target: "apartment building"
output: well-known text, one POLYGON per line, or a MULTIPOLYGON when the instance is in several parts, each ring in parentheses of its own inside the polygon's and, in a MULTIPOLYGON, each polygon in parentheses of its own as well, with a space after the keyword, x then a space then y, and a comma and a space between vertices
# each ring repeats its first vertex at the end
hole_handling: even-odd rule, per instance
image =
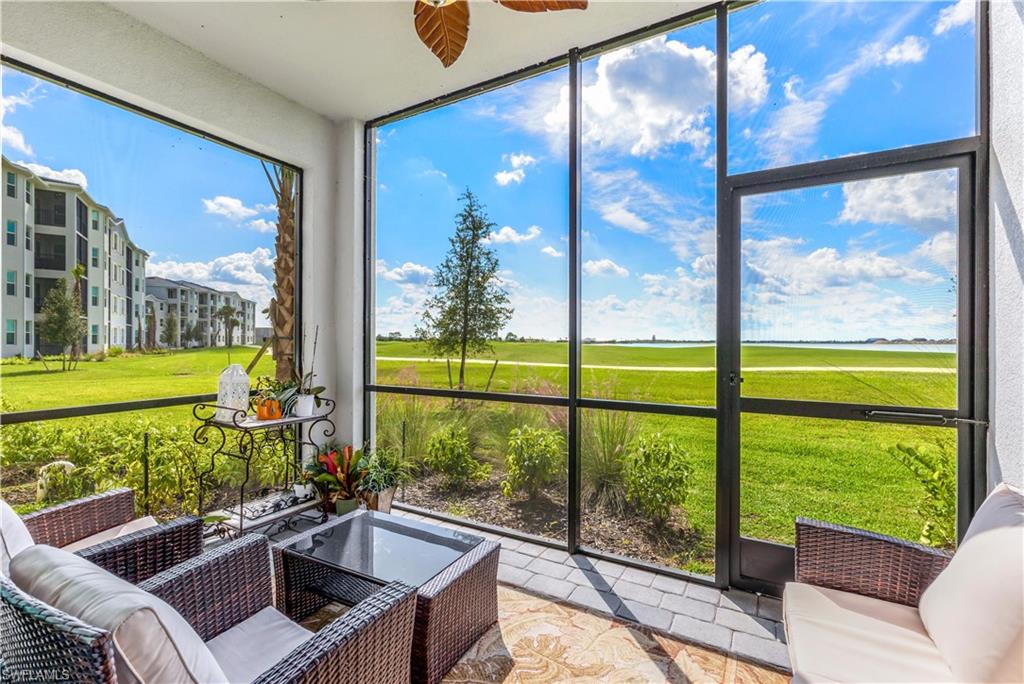
POLYGON ((224 346, 228 345, 227 330, 221 312, 224 306, 230 306, 235 311, 233 318, 237 321, 232 334, 232 343, 250 345, 255 344, 255 302, 242 297, 236 292, 218 290, 189 281, 179 281, 156 277, 147 277, 145 282, 147 318, 152 325, 151 342, 156 346, 167 346, 163 332, 169 321, 172 313, 176 322, 173 347, 198 346, 207 347, 224 346), (186 340, 188 331, 194 329, 198 333, 195 339, 186 340))
POLYGON ((146 264, 149 255, 131 240, 125 223, 107 207, 94 200, 83 187, 74 183, 39 176, 30 169, 2 157, 4 188, 2 200, 2 218, 4 230, 2 261, 4 292, 2 301, 3 337, 2 356, 34 356, 37 351, 46 354, 60 351, 37 337, 35 323, 47 294, 59 279, 68 279, 73 268, 79 264, 86 270, 81 282, 82 313, 87 325, 81 348, 89 353, 109 350, 111 346, 133 347, 145 338, 145 321, 142 315, 146 264))

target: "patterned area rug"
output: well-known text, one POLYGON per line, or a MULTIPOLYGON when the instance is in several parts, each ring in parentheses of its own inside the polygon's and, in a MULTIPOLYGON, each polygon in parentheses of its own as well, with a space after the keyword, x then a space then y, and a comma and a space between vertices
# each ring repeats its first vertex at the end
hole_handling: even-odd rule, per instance
MULTIPOLYGON (((785 684, 790 678, 775 670, 745 662, 718 652, 662 635, 634 624, 622 622, 566 604, 539 597, 502 585, 498 585, 499 622, 469 650, 443 680, 450 684, 516 683, 531 684, 551 684, 565 682, 718 682, 728 684, 785 684)), ((333 603, 303 623, 315 630, 338 615, 343 608, 333 603)))

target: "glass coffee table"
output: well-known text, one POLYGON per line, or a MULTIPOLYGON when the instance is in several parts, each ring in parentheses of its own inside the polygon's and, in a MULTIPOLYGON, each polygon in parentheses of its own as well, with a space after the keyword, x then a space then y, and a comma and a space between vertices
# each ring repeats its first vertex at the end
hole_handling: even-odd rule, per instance
POLYGON ((399 582, 417 588, 416 620, 413 638, 412 681, 436 683, 477 639, 497 621, 497 569, 500 546, 481 537, 427 523, 372 511, 357 510, 287 539, 273 547, 277 608, 297 622, 333 601, 352 606, 369 597, 391 582, 399 582))

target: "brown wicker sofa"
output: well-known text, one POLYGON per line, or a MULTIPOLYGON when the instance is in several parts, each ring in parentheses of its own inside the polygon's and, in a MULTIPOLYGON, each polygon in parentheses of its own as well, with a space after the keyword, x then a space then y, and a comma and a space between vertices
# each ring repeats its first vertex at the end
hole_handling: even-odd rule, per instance
MULTIPOLYGON (((388 584, 313 635, 273 609, 271 564, 268 541, 263 536, 250 534, 216 548, 140 583, 135 591, 157 597, 180 616, 209 649, 204 657, 213 657, 223 671, 215 680, 235 682, 275 682, 405 683, 409 681, 416 590, 400 583, 388 584)), ((114 631, 97 628, 30 595, 26 590, 36 588, 32 565, 20 555, 12 564, 12 579, 0 578, 0 641, 6 676, 26 680, 57 672, 64 681, 117 682, 125 672, 125 662, 131 662, 124 644, 134 636, 123 632, 126 620, 116 641, 114 631)), ((158 650, 162 645, 148 641, 135 647, 145 652, 158 650)), ((55 550, 39 546, 32 556, 54 554, 55 550)), ((58 597, 75 604, 78 588, 72 597, 66 591, 58 597)), ((166 613, 159 620, 169 626, 166 613)), ((179 649, 178 633, 173 648, 179 649)))
POLYGON ((21 520, 36 544, 43 544, 72 551, 105 569, 134 584, 201 553, 203 526, 201 518, 188 515, 160 525, 153 517, 136 518, 134 492, 128 488, 120 488, 63 503, 22 516, 21 520))
POLYGON ((783 610, 793 677, 795 683, 824 682, 903 681, 954 682, 1024 681, 1024 494, 1005 484, 995 488, 978 511, 955 554, 853 528, 800 518, 796 522, 796 580, 785 586, 783 610))

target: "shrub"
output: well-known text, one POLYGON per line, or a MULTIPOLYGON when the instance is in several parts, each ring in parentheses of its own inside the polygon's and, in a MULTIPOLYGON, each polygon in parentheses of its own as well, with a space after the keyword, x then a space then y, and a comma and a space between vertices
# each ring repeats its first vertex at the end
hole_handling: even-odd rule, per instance
POLYGON ((626 508, 627 500, 624 478, 624 464, 638 433, 638 427, 632 414, 625 411, 584 411, 580 426, 583 498, 587 503, 619 514, 626 508))
POLYGON ((453 424, 443 428, 432 436, 427 451, 426 465, 433 471, 443 475, 446 486, 456 489, 463 489, 469 484, 486 479, 490 474, 490 466, 479 463, 472 455, 468 434, 465 428, 453 424))
POLYGON ((501 484, 503 494, 510 498, 516 490, 525 492, 532 500, 541 489, 555 480, 562 470, 564 449, 562 436, 558 431, 529 427, 513 428, 509 433, 506 461, 506 477, 501 484))
POLYGON ((924 521, 920 538, 920 542, 933 546, 952 549, 956 543, 956 458, 943 443, 912 446, 899 443, 888 448, 888 453, 913 474, 922 485, 925 493, 918 507, 918 511, 924 521))
POLYGON ((383 448, 390 448, 396 451, 403 460, 414 465, 422 465, 427 453, 428 443, 436 422, 430 410, 430 399, 413 395, 377 395, 378 407, 377 434, 378 444, 383 448))
POLYGON ((65 460, 60 460, 45 465, 40 468, 38 474, 36 499, 37 503, 49 505, 80 497, 85 492, 86 486, 83 478, 74 464, 65 460))
POLYGON ((687 495, 687 489, 691 475, 691 467, 687 464, 685 454, 674 442, 657 432, 652 435, 644 435, 639 438, 636 447, 628 457, 625 472, 625 485, 628 498, 642 514, 660 527, 670 518, 673 507, 684 505, 687 495))
POLYGON ((111 358, 115 358, 121 356, 124 352, 123 347, 114 345, 109 347, 107 351, 107 355, 111 358))

